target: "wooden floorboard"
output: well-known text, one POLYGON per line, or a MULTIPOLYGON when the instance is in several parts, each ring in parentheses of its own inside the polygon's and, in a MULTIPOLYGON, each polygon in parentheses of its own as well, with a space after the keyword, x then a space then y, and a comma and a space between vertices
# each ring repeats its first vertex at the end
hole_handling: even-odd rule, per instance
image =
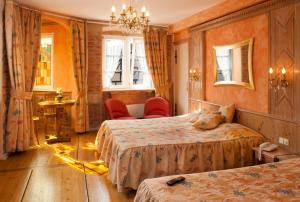
POLYGON ((27 187, 26 191, 24 195, 23 201, 33 202, 48 201, 68 201, 81 202, 88 201, 87 192, 85 184, 85 174, 71 167, 67 166, 56 167, 50 168, 37 168, 33 170, 32 175, 27 187))
POLYGON ((28 169, 24 169, 24 170, 13 171, 3 172, 0 173, 0 201, 3 202, 16 202, 21 201, 23 195, 25 191, 27 183, 28 183, 32 170, 28 169))
POLYGON ((17 170, 36 167, 43 166, 48 166, 59 165, 64 164, 64 162, 55 156, 52 149, 46 146, 43 146, 43 147, 35 149, 30 150, 25 152, 20 152, 12 155, 5 161, 0 161, 0 171, 17 170))
POLYGON ((132 202, 136 192, 125 192, 121 193, 117 192, 116 186, 109 181, 106 175, 91 174, 87 168, 81 165, 92 161, 99 160, 95 147, 96 132, 78 135, 73 135, 71 143, 66 143, 50 145, 45 145, 43 137, 40 137, 41 147, 12 155, 6 160, 0 162, 0 202, 13 201, 26 201, 30 202, 41 201, 76 201, 125 202, 132 202), (80 163, 75 165, 60 157, 67 153, 70 159, 80 163))
POLYGON ((124 193, 120 193, 115 190, 117 190, 116 186, 111 183, 108 179, 107 176, 91 175, 87 175, 86 177, 87 181, 87 185, 89 193, 89 201, 92 202, 100 202, 98 201, 105 202, 113 202, 117 201, 124 202, 132 202, 134 198, 135 194, 135 191, 128 191, 124 193))

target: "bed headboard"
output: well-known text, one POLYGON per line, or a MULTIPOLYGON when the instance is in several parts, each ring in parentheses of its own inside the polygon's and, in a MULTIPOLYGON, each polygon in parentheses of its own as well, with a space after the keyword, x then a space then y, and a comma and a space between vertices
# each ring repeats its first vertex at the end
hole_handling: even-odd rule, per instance
MULTIPOLYGON (((270 141, 274 143, 278 144, 279 137, 283 137, 289 139, 289 146, 281 145, 283 147, 293 152, 300 152, 300 127, 299 123, 297 123, 281 119, 271 115, 253 112, 241 109, 236 109, 235 117, 234 122, 244 125, 262 134, 270 141)), ((200 109, 215 110, 219 110, 217 109, 221 106, 216 104, 204 101, 198 101, 200 109)))

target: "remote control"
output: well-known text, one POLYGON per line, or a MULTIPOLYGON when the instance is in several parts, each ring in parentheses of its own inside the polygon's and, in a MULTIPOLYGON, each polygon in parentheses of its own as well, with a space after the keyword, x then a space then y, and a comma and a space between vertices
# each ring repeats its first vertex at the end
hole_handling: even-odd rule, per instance
POLYGON ((173 179, 172 179, 168 181, 167 180, 167 184, 168 186, 172 186, 176 184, 185 180, 185 178, 181 176, 178 177, 173 179))

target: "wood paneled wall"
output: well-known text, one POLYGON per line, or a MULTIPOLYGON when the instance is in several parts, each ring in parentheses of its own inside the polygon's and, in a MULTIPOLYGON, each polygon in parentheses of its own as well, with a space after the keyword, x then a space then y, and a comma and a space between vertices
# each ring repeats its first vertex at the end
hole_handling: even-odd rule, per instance
MULTIPOLYGON (((287 77, 289 85, 286 91, 282 90, 274 91, 270 89, 268 98, 269 114, 265 113, 257 113, 240 109, 236 110, 236 121, 253 129, 263 134, 268 139, 273 142, 278 143, 279 137, 284 137, 289 139, 289 146, 286 148, 293 152, 300 152, 300 136, 299 132, 300 126, 300 2, 296 0, 271 0, 230 14, 196 26, 190 29, 189 51, 191 55, 189 61, 189 69, 195 69, 197 65, 205 64, 204 57, 205 53, 201 52, 205 38, 204 36, 207 30, 228 24, 236 21, 263 14, 268 14, 270 22, 269 37, 270 42, 269 53, 270 64, 278 73, 283 65, 287 70, 287 77)), ((205 102, 205 88, 201 87, 205 81, 205 77, 198 83, 194 82, 190 82, 189 89, 189 111, 193 111, 205 108, 213 109, 214 110, 218 109, 218 105, 205 102)), ((269 89, 269 86, 264 87, 269 89)))
POLYGON ((279 76, 282 67, 285 67, 287 71, 286 77, 290 85, 285 90, 277 89, 270 89, 269 94, 269 109, 270 113, 278 116, 281 118, 293 121, 300 122, 300 79, 299 75, 300 69, 300 64, 299 60, 300 56, 300 3, 290 5, 271 11, 270 16, 270 33, 271 51, 270 55, 271 65, 279 76))
POLYGON ((205 49, 204 32, 202 31, 195 31, 190 33, 189 44, 189 69, 192 70, 190 69, 196 70, 198 74, 199 73, 200 77, 199 81, 192 80, 189 74, 189 109, 191 112, 194 100, 205 100, 205 49))

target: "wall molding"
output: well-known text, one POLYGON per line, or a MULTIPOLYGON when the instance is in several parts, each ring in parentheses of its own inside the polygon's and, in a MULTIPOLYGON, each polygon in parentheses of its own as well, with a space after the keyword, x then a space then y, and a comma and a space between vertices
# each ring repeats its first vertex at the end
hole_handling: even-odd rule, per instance
POLYGON ((190 32, 197 31, 204 31, 220 26, 227 24, 247 18, 266 13, 272 10, 280 8, 291 4, 295 4, 298 0, 270 0, 244 9, 237 11, 234 12, 207 22, 194 26, 190 28, 190 32))

